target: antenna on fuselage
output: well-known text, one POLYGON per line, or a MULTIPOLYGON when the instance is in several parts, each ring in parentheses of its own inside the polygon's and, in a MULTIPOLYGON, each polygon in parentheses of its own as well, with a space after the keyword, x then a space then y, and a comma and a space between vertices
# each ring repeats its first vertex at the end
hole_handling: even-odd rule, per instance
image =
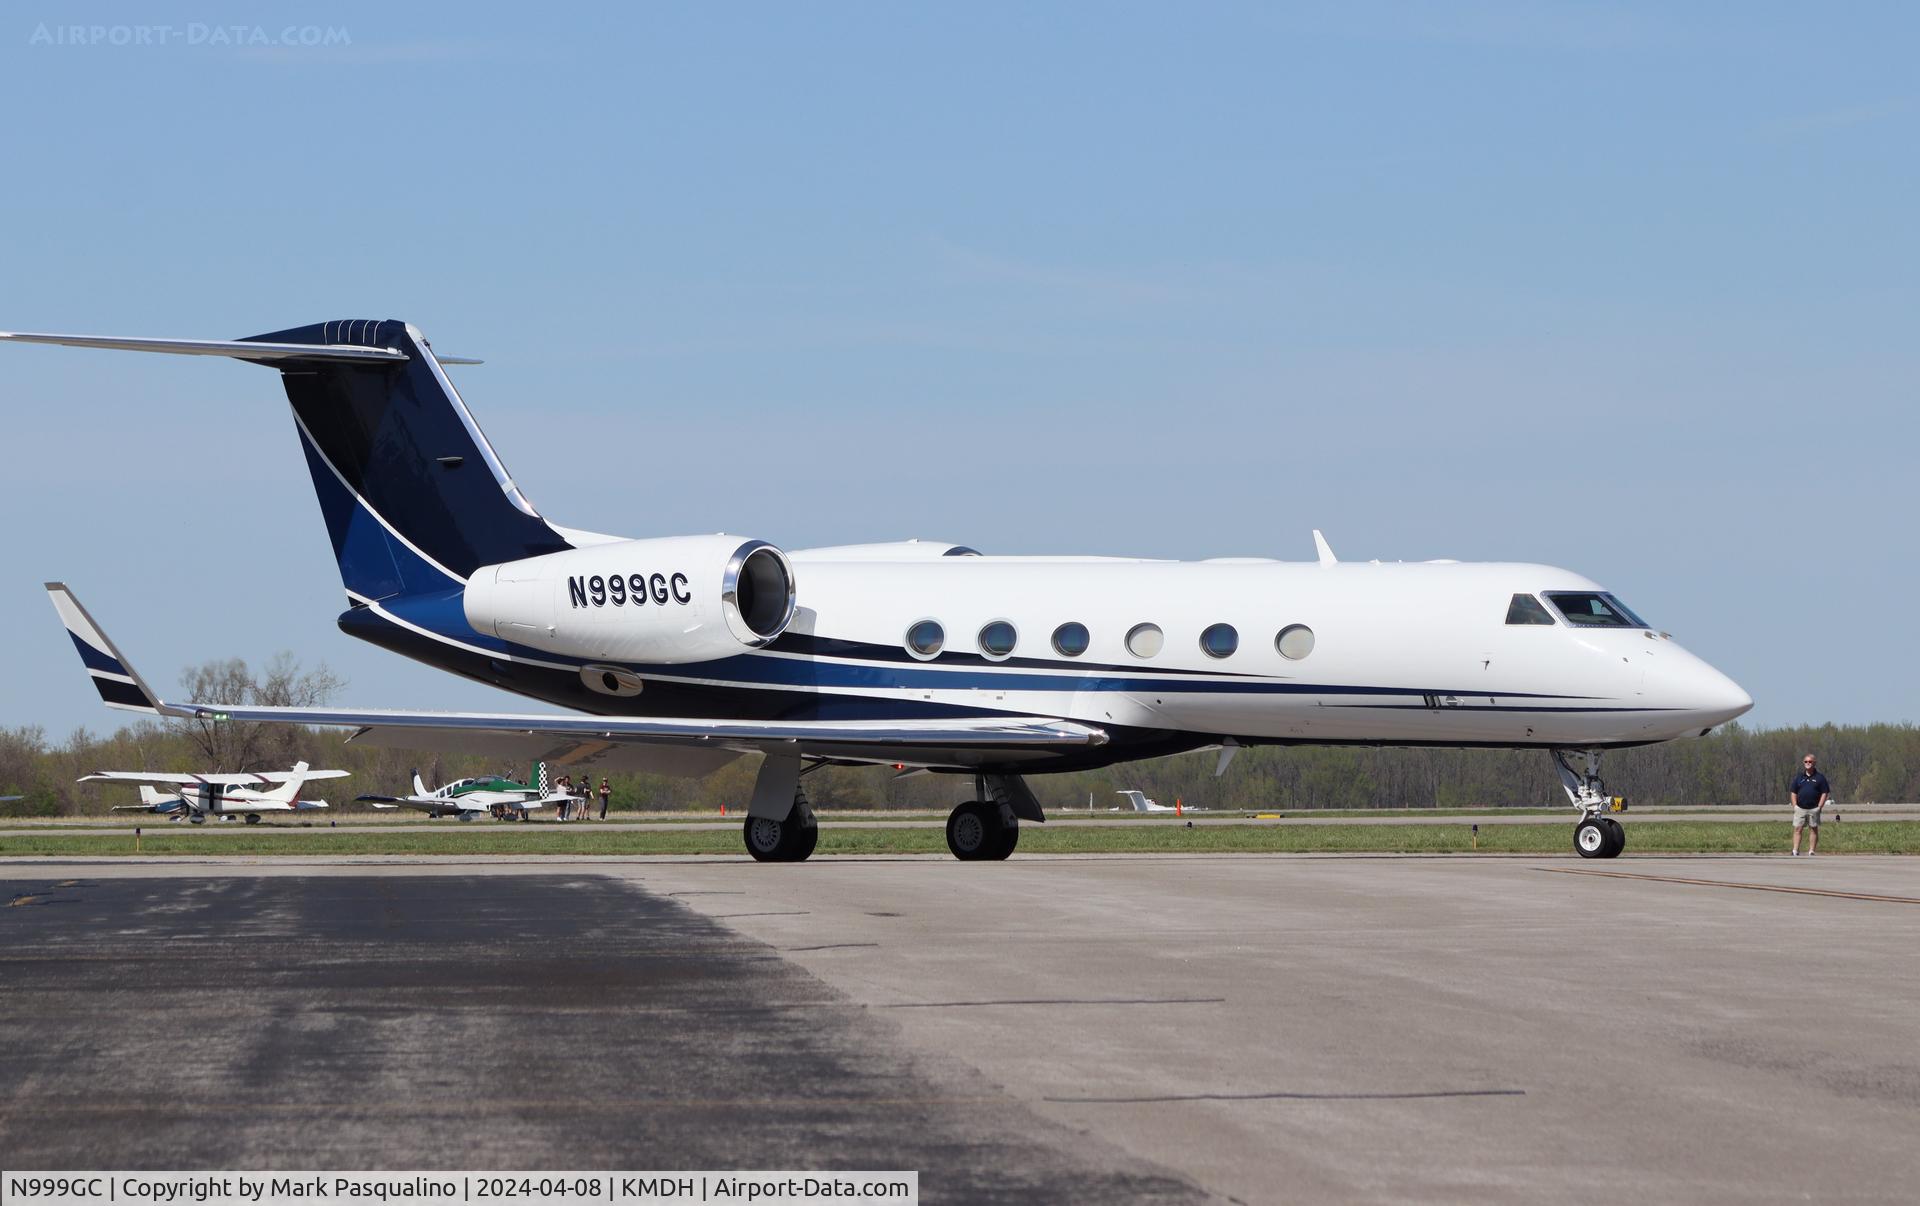
POLYGON ((1337 564, 1337 559, 1320 529, 1314 529, 1312 534, 1316 549, 1319 564, 1323 566, 1337 564))

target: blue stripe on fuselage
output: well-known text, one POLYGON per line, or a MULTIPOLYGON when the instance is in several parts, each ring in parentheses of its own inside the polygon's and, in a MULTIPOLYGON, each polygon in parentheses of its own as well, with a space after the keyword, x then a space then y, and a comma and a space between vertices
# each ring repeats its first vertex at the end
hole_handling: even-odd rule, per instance
MULTIPOLYGON (((475 631, 466 621, 461 589, 383 599, 379 608, 439 639, 475 647, 508 662, 533 660, 575 670, 587 664, 620 666, 650 680, 702 680, 747 688, 917 690, 987 690, 1007 692, 1112 692, 1192 695, 1308 695, 1402 697, 1427 695, 1550 700, 1583 699, 1587 697, 1452 689, 1322 684, 1263 679, 1167 678, 1089 673, 1089 669, 1063 667, 1059 673, 992 671, 969 666, 941 667, 938 662, 874 665, 825 656, 797 657, 751 652, 689 665, 613 663, 539 651, 475 631)), ((341 616, 341 627, 356 636, 370 635, 355 629, 380 618, 359 607, 341 616)))

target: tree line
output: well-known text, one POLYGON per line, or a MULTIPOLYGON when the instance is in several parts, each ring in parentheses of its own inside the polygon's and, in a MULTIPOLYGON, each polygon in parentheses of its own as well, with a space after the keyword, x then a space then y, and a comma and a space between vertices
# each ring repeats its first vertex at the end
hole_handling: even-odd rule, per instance
MULTIPOLYGON (((1112 808, 1121 789, 1139 789, 1159 800, 1218 810, 1281 810, 1562 806, 1566 801, 1550 758, 1544 751, 1269 746, 1240 749, 1224 774, 1216 778, 1217 752, 1202 752, 1077 773, 1031 776, 1028 781, 1047 809, 1112 808)), ((323 784, 338 809, 360 794, 405 794, 416 768, 432 787, 455 777, 501 774, 525 780, 531 768, 484 756, 419 753, 343 742, 339 731, 206 720, 155 722, 147 719, 102 736, 83 728, 56 741, 35 725, 0 730, 0 794, 24 797, 0 806, 0 814, 54 816, 101 814, 116 804, 137 804, 137 793, 126 784, 78 784, 74 780, 95 770, 252 771, 287 769, 296 761, 352 771, 352 778, 323 784)), ((1734 724, 1708 736, 1605 754, 1601 770, 1610 790, 1640 807, 1779 804, 1805 752, 1817 754, 1839 802, 1920 802, 1920 729, 1910 724, 1832 725, 1756 730, 1734 724)), ((326 702, 343 684, 323 666, 307 671, 285 654, 257 673, 238 660, 210 662, 182 673, 187 697, 213 703, 312 706, 326 702)), ((888 768, 823 767, 802 780, 816 808, 946 808, 972 794, 968 776, 898 775, 888 768)), ((701 781, 555 765, 549 774, 609 780, 616 809, 741 810, 749 797, 758 759, 748 755, 701 781)))

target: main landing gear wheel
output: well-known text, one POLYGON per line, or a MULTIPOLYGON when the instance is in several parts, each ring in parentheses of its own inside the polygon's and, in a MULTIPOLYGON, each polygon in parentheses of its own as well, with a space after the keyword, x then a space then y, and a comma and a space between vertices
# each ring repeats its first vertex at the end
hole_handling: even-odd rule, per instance
POLYGON ((1004 817, 998 805, 981 801, 970 801, 955 807, 947 822, 947 841, 953 856, 963 861, 1004 860, 1012 854, 1018 843, 1019 830, 1017 818, 1004 817))
POLYGON ((248 813, 245 818, 245 823, 250 825, 260 823, 260 816, 256 813, 248 813))
POLYGON ((743 826, 743 837, 748 852, 757 862, 797 862, 807 860, 817 847, 819 828, 810 810, 795 809, 784 822, 762 817, 748 817, 743 826))

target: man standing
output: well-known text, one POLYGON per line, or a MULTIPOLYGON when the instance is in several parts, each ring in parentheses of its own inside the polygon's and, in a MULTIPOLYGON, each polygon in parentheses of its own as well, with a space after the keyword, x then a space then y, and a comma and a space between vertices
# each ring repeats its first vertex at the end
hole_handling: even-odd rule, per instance
POLYGON ((610 781, 603 776, 598 790, 599 802, 599 819, 603 821, 606 819, 611 793, 610 781))
POLYGON ((1809 829, 1807 855, 1812 856, 1816 853, 1821 810, 1830 795, 1830 785, 1825 776, 1818 771, 1815 756, 1809 753, 1803 759, 1801 772, 1793 779, 1790 789, 1790 804, 1793 808, 1791 856, 1798 856, 1800 837, 1803 827, 1809 829))

